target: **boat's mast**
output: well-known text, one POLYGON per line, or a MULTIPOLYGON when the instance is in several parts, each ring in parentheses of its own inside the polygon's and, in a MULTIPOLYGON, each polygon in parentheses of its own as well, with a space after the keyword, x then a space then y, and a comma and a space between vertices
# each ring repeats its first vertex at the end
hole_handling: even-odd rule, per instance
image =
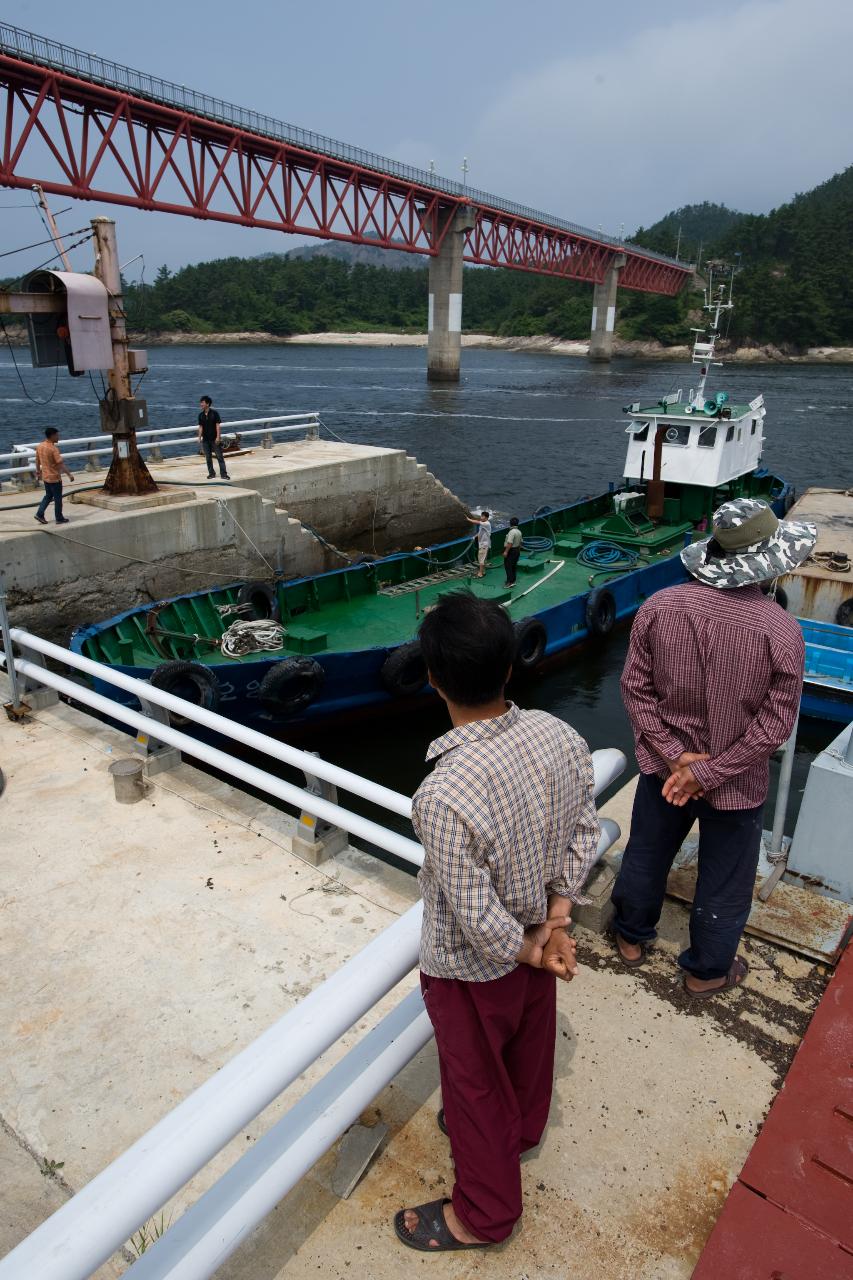
POLYGON ((713 286, 713 267, 709 271, 709 281, 705 296, 705 303, 703 309, 713 313, 706 340, 700 340, 700 336, 704 337, 704 330, 695 330, 697 335, 693 351, 693 363, 701 365, 700 378, 692 404, 693 409, 703 409, 705 401, 705 389, 708 373, 713 362, 721 367, 722 362, 714 361, 715 345, 720 329, 720 318, 723 310, 731 310, 733 306, 732 297, 732 284, 730 280, 729 299, 725 301, 725 284, 719 285, 715 293, 713 286))

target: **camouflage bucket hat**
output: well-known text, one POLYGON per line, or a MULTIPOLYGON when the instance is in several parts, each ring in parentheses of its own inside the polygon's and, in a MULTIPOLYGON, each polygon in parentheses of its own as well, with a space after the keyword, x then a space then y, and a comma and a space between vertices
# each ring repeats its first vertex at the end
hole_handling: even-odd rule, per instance
POLYGON ((817 527, 810 523, 778 519, 768 504, 760 500, 744 498, 725 503, 714 513, 712 537, 694 543, 683 549, 681 559, 688 571, 700 582, 721 589, 729 589, 762 582, 786 574, 802 563, 812 551, 817 538, 817 527))

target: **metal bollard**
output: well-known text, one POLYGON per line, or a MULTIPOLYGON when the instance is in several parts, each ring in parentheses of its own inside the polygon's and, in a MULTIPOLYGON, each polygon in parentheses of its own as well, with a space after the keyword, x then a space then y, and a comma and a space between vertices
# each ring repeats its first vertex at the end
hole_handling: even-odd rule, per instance
POLYGON ((143 775, 144 763, 141 759, 125 758, 114 762, 109 767, 109 772, 113 779, 114 785, 115 798, 119 803, 132 804, 144 798, 144 786, 143 775))

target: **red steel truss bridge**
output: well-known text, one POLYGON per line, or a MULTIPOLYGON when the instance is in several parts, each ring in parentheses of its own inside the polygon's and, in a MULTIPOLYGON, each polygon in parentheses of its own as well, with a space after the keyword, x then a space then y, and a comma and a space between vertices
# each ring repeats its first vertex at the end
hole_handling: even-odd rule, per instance
POLYGON ((2 133, 1 186, 28 188, 37 181, 48 193, 436 256, 458 208, 469 212, 464 255, 466 262, 599 283, 615 260, 625 257, 618 282, 622 288, 676 295, 692 274, 691 266, 591 230, 250 111, 5 24, 0 24, 0 89, 2 133))

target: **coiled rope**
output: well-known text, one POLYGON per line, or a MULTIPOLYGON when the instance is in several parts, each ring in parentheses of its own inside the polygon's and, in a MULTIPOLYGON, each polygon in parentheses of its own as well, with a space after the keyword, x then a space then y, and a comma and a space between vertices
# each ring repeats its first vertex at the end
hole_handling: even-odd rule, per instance
POLYGON ((237 658, 253 652, 280 650, 283 646, 286 631, 284 626, 268 619, 260 620, 237 620, 228 627, 221 637, 220 648, 224 657, 237 658))

